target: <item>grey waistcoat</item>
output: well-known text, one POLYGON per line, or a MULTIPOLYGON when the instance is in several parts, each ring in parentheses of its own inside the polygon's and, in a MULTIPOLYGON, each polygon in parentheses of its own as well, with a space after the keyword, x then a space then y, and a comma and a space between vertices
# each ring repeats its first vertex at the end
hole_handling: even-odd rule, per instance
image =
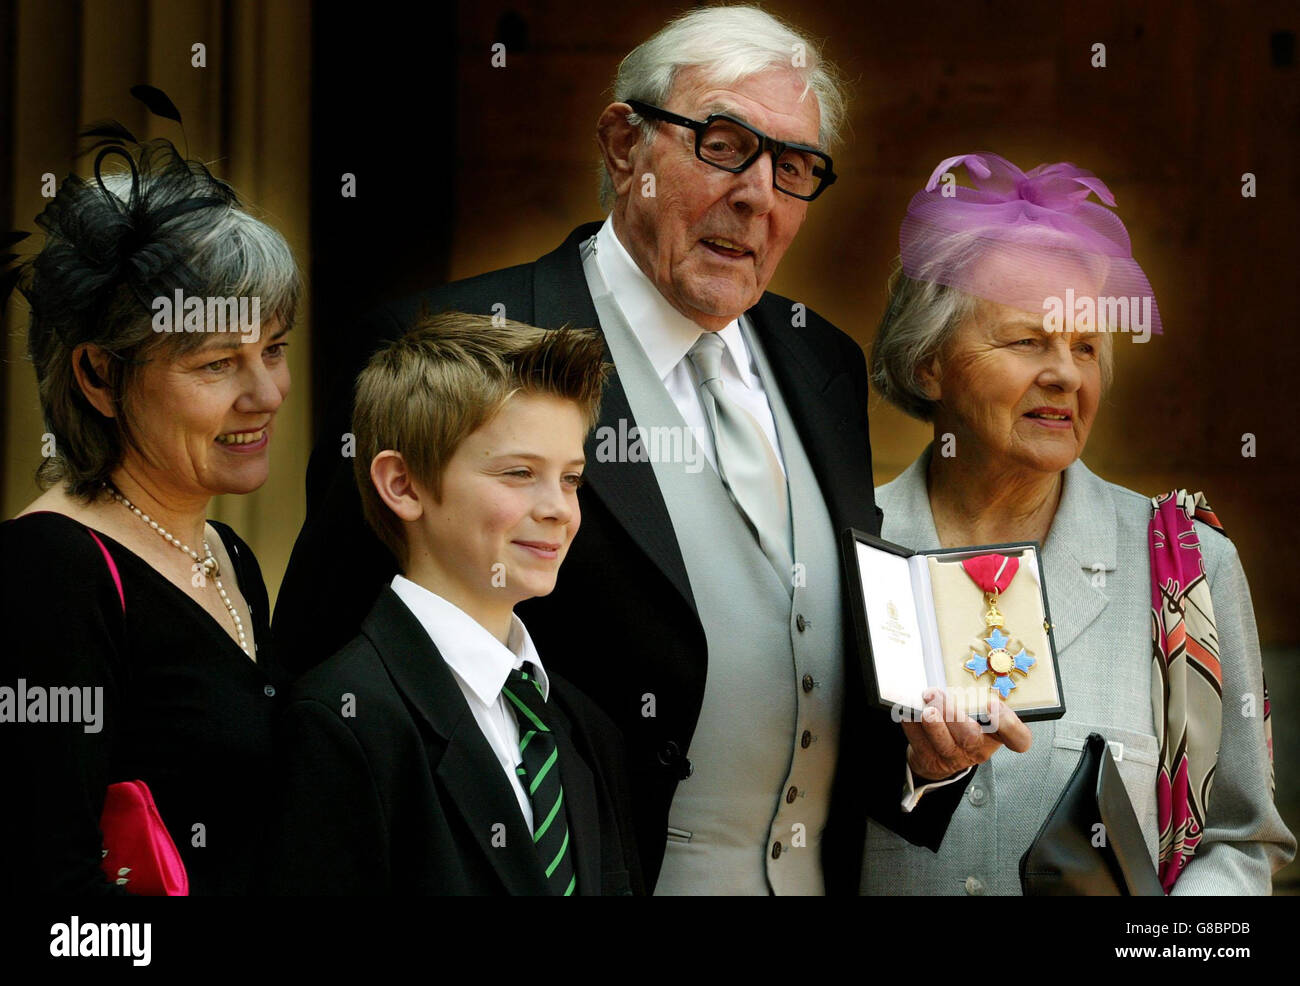
MULTIPOLYGON (((667 846, 656 894, 823 894, 820 847, 837 755, 842 698, 844 633, 841 623, 839 554, 829 512, 770 368, 745 318, 740 325, 773 413, 787 477, 792 524, 794 573, 784 582, 767 559, 711 464, 698 450, 694 461, 654 461, 654 472, 676 534, 707 641, 708 665, 702 709, 688 751, 695 773, 678 785, 670 810, 667 846)), ((608 345, 638 427, 676 428, 684 440, 688 427, 603 281, 593 254, 594 238, 583 245, 584 269, 608 345)))

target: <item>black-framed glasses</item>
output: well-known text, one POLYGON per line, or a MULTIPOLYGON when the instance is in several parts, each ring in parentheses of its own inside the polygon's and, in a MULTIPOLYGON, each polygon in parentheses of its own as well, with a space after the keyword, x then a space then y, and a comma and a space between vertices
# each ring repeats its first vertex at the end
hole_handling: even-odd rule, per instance
POLYGON ((626 103, 641 116, 691 129, 695 135, 695 153, 700 160, 724 171, 738 173, 745 171, 765 152, 773 155, 773 186, 781 192, 806 201, 813 200, 838 179, 830 156, 811 146, 777 140, 728 115, 715 113, 703 121, 694 120, 637 100, 629 99, 626 103))

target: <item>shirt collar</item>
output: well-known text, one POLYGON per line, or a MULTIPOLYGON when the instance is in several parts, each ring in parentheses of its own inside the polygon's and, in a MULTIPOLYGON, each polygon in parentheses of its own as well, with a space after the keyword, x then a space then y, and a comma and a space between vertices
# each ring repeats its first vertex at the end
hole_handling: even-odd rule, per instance
MULTIPOLYGON (((611 214, 596 233, 596 258, 602 277, 659 378, 664 381, 686 355, 705 330, 671 306, 632 258, 615 233, 611 214)), ((741 380, 752 389, 756 384, 738 321, 733 320, 719 332, 741 380)))
POLYGON ((527 629, 517 615, 512 613, 507 645, 503 645, 485 628, 457 606, 415 582, 399 574, 392 579, 391 587, 416 617, 449 667, 483 704, 490 707, 497 702, 511 670, 520 668, 525 661, 532 663, 544 700, 549 697, 549 679, 527 629))

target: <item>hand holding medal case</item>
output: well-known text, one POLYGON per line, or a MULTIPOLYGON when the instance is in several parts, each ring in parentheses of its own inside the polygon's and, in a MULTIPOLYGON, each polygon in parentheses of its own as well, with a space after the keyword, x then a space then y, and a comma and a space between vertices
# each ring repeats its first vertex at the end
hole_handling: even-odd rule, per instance
POLYGON ((853 529, 844 532, 842 544, 850 580, 867 688, 876 703, 907 718, 919 716, 924 688, 941 688, 957 701, 960 711, 985 720, 990 692, 996 692, 1023 722, 1061 718, 1066 713, 1037 542, 1022 542, 917 552, 853 529))

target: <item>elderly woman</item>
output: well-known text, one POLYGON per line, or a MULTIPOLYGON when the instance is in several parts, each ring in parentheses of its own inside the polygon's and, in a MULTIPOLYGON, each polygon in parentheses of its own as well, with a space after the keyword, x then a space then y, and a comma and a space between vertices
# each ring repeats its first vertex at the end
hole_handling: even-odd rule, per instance
MULTIPOLYGON (((48 450, 36 478, 44 493, 0 529, 3 622, 8 629, 0 684, 14 689, 24 711, 1 727, 8 739, 4 756, 6 878, 25 892, 88 895, 144 891, 145 869, 104 833, 106 792, 143 780, 177 850, 193 894, 240 894, 255 888, 278 674, 270 654, 267 592, 251 549, 227 525, 204 519, 213 495, 251 493, 265 482, 276 414, 290 387, 285 337, 293 323, 301 283, 291 251, 280 234, 242 209, 232 189, 163 140, 136 145, 123 130, 96 158, 94 180, 69 177, 37 220, 47 234, 42 250, 25 268, 21 289, 31 305, 29 351, 37 376, 48 450), (105 873, 104 857, 134 861, 105 873), (123 157, 130 169, 117 173, 104 165, 123 157), (234 299, 234 305, 209 305, 206 299, 234 299)), ((140 810, 126 813, 122 839, 158 831, 140 810)), ((175 892, 185 875, 173 865, 166 873, 175 892)))
POLYGON ((1067 714, 1058 720, 1032 723, 1033 748, 1018 757, 995 757, 976 768, 938 854, 916 848, 874 822, 869 826, 862 890, 874 894, 1019 894, 1018 864, 1076 767, 1085 737, 1096 731, 1109 741, 1165 892, 1177 894, 1267 894, 1272 873, 1293 857, 1296 844, 1273 805, 1260 656, 1247 582, 1232 542, 1193 514, 1192 497, 1160 498, 1154 525, 1152 499, 1100 479, 1080 459, 1110 376, 1114 332, 1160 332, 1159 313, 1116 214, 1086 199, 1093 193, 1112 206, 1109 190, 1094 175, 1064 163, 1023 172, 994 154, 947 159, 913 200, 902 230, 902 261, 872 353, 872 381, 889 402, 933 426, 934 442, 900 477, 875 491, 884 512, 882 537, 916 550, 1033 540, 1040 542, 1067 714), (1152 559, 1165 590, 1185 594, 1186 607, 1163 607, 1161 632, 1153 642, 1152 559), (1180 562, 1199 574, 1188 553, 1198 545, 1205 579, 1170 580, 1180 562), (958 187, 949 170, 964 163, 977 188, 958 187), (1186 652, 1169 644, 1176 633, 1188 638, 1186 652), (1243 714, 1242 696, 1254 696, 1253 714, 1243 714), (1126 311, 1098 299, 1123 296, 1126 311), (1187 625, 1173 626, 1178 608, 1187 610, 1187 625))

